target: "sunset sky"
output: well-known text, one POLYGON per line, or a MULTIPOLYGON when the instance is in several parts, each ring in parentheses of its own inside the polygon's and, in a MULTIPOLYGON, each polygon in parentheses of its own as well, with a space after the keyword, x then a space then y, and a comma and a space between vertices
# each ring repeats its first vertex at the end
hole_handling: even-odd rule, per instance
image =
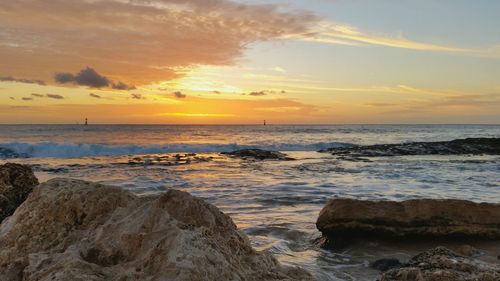
POLYGON ((407 0, 255 0, 251 1, 201 0, 18 0, 0 2, 0 123, 81 123, 87 117, 92 123, 211 124, 256 124, 265 119, 274 124, 407 123, 500 123, 500 1, 490 0, 411 1, 407 0))

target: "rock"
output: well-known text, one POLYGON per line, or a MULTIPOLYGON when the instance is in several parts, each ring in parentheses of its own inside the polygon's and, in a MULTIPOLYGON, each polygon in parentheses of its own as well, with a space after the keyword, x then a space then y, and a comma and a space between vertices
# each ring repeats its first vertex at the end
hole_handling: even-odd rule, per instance
POLYGON ((362 146, 342 147, 338 147, 319 151, 322 152, 329 152, 335 155, 358 157, 394 156, 411 155, 450 155, 473 154, 479 154, 500 155, 500 138, 468 138, 449 141, 433 142, 419 142, 396 144, 382 144, 362 146))
POLYGON ((237 157, 242 158, 252 158, 260 160, 293 160, 295 159, 289 157, 285 154, 277 151, 270 151, 258 149, 245 149, 241 150, 238 150, 230 152, 222 152, 221 154, 237 157))
POLYGON ((373 268, 382 271, 386 271, 393 268, 397 268, 401 266, 401 262, 397 259, 393 258, 388 258, 390 259, 380 259, 372 263, 371 266, 373 268))
POLYGON ((471 281, 475 280, 480 281, 495 281, 500 280, 500 264, 491 264, 466 257, 461 256, 443 247, 439 247, 420 254, 414 257, 407 263, 401 267, 396 269, 392 269, 386 272, 381 276, 380 281, 471 281))
POLYGON ((172 190, 160 195, 140 197, 121 189, 83 181, 67 179, 53 179, 37 187, 15 213, 0 225, 0 280, 19 281, 36 281, 90 280, 94 281, 123 280, 312 280, 311 275, 301 269, 281 266, 271 254, 253 250, 246 235, 239 231, 230 218, 211 205, 184 192, 172 190))
POLYGON ((456 250, 457 253, 463 256, 470 257, 476 257, 481 255, 483 253, 477 249, 469 245, 463 245, 459 247, 456 250))
POLYGON ((477 239, 500 239, 500 204, 476 203, 460 200, 440 200, 426 199, 410 200, 402 202, 382 201, 366 201, 350 199, 335 199, 328 202, 319 215, 316 226, 330 241, 350 239, 359 237, 364 238, 392 238, 447 239, 451 238, 460 239, 472 238, 477 239))
POLYGON ((32 190, 34 186, 38 185, 38 181, 30 167, 24 165, 9 163, 0 166, 0 223, 7 217, 13 214, 16 209, 27 197, 32 190))

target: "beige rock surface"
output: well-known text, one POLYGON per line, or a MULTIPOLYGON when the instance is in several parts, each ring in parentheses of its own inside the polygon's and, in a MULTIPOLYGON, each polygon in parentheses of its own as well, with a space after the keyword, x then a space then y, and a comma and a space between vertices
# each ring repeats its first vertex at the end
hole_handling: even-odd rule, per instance
POLYGON ((417 238, 464 238, 487 239, 500 239, 500 204, 475 203, 461 200, 437 200, 429 199, 411 200, 402 202, 384 201, 365 201, 349 199, 334 199, 327 203, 320 213, 316 226, 326 236, 330 238, 341 237, 354 237, 358 236, 376 238, 400 238, 404 237, 417 238))
POLYGON ((386 272, 381 276, 380 281, 496 281, 500 280, 500 264, 492 264, 479 261, 469 257, 461 256, 443 247, 437 247, 437 248, 424 252, 414 257, 400 268, 390 270, 386 272))
POLYGON ((27 197, 32 190, 34 186, 38 185, 38 181, 30 167, 24 165, 9 163, 0 166, 0 223, 7 217, 13 214, 15 210, 27 197))
POLYGON ((139 197, 120 189, 77 180, 65 179, 53 179, 36 188, 14 214, 0 225, 0 281, 25 281, 100 280, 301 280, 312 280, 311 275, 301 269, 281 266, 271 254, 254 251, 245 235, 238 231, 231 219, 216 208, 184 192, 172 190, 159 196, 139 197))

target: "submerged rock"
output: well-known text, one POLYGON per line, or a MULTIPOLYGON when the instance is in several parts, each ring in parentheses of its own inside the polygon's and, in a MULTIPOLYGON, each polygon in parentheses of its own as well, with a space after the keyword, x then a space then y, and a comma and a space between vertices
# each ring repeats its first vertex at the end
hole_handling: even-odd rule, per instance
POLYGON ((393 258, 388 258, 386 259, 381 259, 377 260, 370 265, 373 268, 382 271, 386 271, 393 268, 397 268, 401 266, 401 262, 397 259, 393 258))
POLYGON ((461 256, 443 247, 439 247, 434 249, 424 252, 414 257, 407 263, 396 269, 392 269, 386 272, 381 276, 380 281, 471 281, 475 280, 480 281, 495 281, 500 280, 500 264, 492 264, 461 256))
POLYGON ((252 158, 260 160, 293 160, 295 159, 289 157, 285 154, 278 151, 271 151, 259 149, 245 149, 241 150, 238 150, 230 152, 223 152, 220 154, 228 155, 241 158, 252 158))
POLYGON ((246 235, 239 231, 230 218, 211 205, 184 192, 173 190, 157 196, 139 197, 121 189, 72 179, 53 179, 37 187, 13 215, 0 225, 0 280, 19 281, 106 280, 312 280, 311 275, 301 269, 281 266, 271 254, 253 250, 246 235))
POLYGON ((0 165, 0 223, 7 217, 13 214, 17 207, 24 202, 29 194, 33 189, 34 186, 38 185, 38 181, 30 167, 23 165, 11 163, 0 165))
POLYGON ((341 241, 348 239, 360 237, 379 238, 427 238, 431 239, 450 238, 463 239, 467 238, 484 239, 500 239, 500 204, 477 203, 461 200, 438 200, 428 199, 410 200, 401 202, 383 201, 366 201, 350 199, 333 199, 327 203, 320 213, 316 226, 330 242, 341 241))
POLYGON ((451 155, 474 154, 479 154, 500 155, 500 138, 468 138, 449 141, 433 142, 419 142, 395 144, 383 144, 337 148, 332 148, 319 151, 322 152, 329 152, 335 155, 348 155, 356 157, 394 156, 415 155, 451 155))

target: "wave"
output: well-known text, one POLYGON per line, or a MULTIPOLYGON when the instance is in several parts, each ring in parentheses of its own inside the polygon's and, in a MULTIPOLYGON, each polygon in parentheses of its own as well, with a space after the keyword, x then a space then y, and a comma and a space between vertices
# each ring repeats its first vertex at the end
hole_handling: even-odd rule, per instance
POLYGON ((257 148, 266 150, 287 151, 315 151, 335 147, 341 148, 351 146, 351 144, 343 143, 329 143, 325 142, 309 144, 286 143, 264 144, 179 144, 151 145, 118 145, 96 144, 71 144, 48 142, 40 143, 6 143, 0 144, 0 159, 11 158, 74 158, 96 156, 111 156, 134 155, 150 154, 173 153, 214 153, 238 150, 242 149, 257 148))

